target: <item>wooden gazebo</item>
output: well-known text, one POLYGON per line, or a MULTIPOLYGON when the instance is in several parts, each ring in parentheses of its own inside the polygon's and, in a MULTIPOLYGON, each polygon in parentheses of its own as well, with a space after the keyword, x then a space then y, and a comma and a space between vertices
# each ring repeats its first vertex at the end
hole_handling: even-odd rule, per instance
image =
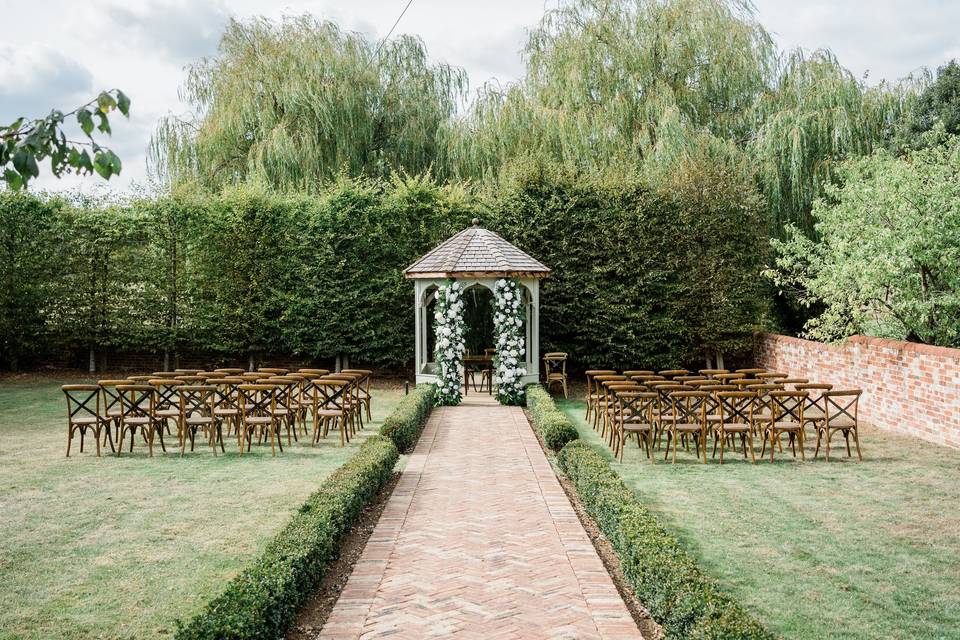
POLYGON ((430 321, 428 309, 436 294, 437 288, 451 279, 459 281, 465 290, 478 285, 493 291, 498 278, 516 278, 522 286, 525 306, 526 374, 523 379, 524 383, 537 383, 539 375, 539 280, 549 275, 550 269, 494 232, 481 227, 475 218, 472 226, 458 233, 436 247, 405 270, 405 277, 415 281, 416 382, 436 382, 436 366, 428 349, 430 321))

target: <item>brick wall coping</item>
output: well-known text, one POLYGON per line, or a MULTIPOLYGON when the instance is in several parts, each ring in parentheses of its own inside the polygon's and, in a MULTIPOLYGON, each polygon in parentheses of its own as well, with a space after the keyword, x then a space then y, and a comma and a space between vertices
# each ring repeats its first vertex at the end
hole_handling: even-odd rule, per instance
POLYGON ((759 335, 765 338, 794 343, 816 345, 822 348, 839 349, 851 344, 861 344, 865 346, 902 351, 912 352, 960 361, 960 349, 874 337, 859 335, 850 336, 845 342, 833 344, 767 332, 758 332, 759 335))

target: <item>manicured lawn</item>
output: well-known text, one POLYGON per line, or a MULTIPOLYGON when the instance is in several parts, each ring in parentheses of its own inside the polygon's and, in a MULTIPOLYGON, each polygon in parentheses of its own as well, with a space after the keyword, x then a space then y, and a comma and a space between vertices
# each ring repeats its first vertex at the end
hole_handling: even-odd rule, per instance
MULTIPOLYGON (((188 617, 256 554, 322 480, 350 456, 362 437, 343 449, 333 433, 316 448, 297 442, 274 460, 267 445, 239 458, 235 440, 225 439, 228 452, 215 458, 205 446, 181 459, 177 453, 157 454, 151 460, 139 442, 132 455, 95 457, 92 446, 80 455, 76 439, 70 459, 65 458, 65 404, 57 382, 0 382, 0 603, 0 638, 157 638, 172 635, 175 619, 188 617)), ((403 393, 396 390, 377 390, 373 400, 374 424, 363 431, 372 435, 403 393)))
MULTIPOLYGON (((843 459, 797 463, 787 453, 778 457, 778 463, 758 462, 755 466, 731 454, 722 465, 697 463, 693 453, 679 454, 676 466, 659 460, 654 466, 640 456, 636 442, 629 442, 623 464, 613 467, 698 559, 703 567, 776 633, 794 639, 960 638, 960 452, 871 429, 863 431, 864 460, 861 464, 843 459)), ((584 403, 559 399, 558 406, 574 419, 582 438, 607 451, 598 434, 583 422, 584 403)))

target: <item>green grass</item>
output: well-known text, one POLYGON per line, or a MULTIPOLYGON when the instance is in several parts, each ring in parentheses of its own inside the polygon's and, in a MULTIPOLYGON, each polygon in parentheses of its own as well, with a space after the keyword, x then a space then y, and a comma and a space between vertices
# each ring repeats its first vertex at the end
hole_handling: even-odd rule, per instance
POLYGON ((239 458, 235 440, 226 439, 227 453, 215 458, 206 445, 180 459, 178 451, 149 458, 139 440, 133 454, 96 458, 91 446, 80 455, 77 439, 69 459, 64 457, 66 443, 65 404, 57 381, 0 383, 0 600, 0 638, 158 638, 172 635, 175 619, 190 617, 252 558, 328 475, 351 456, 365 436, 372 434, 403 394, 394 390, 375 390, 373 401, 374 423, 349 446, 341 449, 334 433, 314 449, 304 442, 287 447, 284 454, 271 459, 269 445, 239 458))
MULTIPOLYGON (((861 439, 865 458, 862 464, 842 458, 795 463, 788 453, 778 454, 776 464, 766 459, 753 465, 728 451, 723 465, 699 463, 692 452, 679 454, 676 466, 661 460, 651 466, 633 441, 628 443, 623 463, 612 467, 699 561, 702 567, 777 634, 794 639, 960 638, 960 452, 882 431, 864 429, 861 439)), ((574 420, 582 439, 608 453, 598 434, 583 422, 584 403, 561 400, 556 404, 574 420)))

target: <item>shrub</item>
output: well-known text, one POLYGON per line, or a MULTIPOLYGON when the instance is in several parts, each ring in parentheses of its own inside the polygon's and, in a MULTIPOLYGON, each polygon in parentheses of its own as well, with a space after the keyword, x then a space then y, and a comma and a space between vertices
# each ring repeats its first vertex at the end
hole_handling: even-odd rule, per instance
POLYGON ((326 480, 318 491, 311 495, 293 518, 273 539, 255 562, 232 580, 221 594, 208 603, 202 611, 186 624, 178 623, 177 640, 247 639, 273 639, 281 636, 292 621, 302 603, 314 590, 330 562, 338 556, 341 541, 360 514, 363 507, 389 479, 398 457, 397 449, 389 439, 373 435, 362 445, 357 453, 326 480))
POLYGON ((533 420, 534 425, 547 447, 554 451, 559 451, 569 442, 578 439, 578 432, 566 415, 557 409, 550 394, 540 385, 529 385, 526 390, 527 400, 527 406, 533 420))
POLYGON ((400 452, 407 452, 413 448, 432 410, 435 391, 435 385, 429 384, 422 384, 416 386, 412 392, 403 398, 391 414, 385 419, 380 431, 381 435, 391 439, 400 452))
POLYGON ((774 637, 755 619, 698 568, 695 561, 680 544, 639 501, 636 496, 597 451, 579 441, 566 445, 559 454, 559 466, 570 478, 586 510, 612 545, 620 560, 623 573, 633 592, 644 605, 670 638, 722 638, 752 640, 768 640, 774 637))

